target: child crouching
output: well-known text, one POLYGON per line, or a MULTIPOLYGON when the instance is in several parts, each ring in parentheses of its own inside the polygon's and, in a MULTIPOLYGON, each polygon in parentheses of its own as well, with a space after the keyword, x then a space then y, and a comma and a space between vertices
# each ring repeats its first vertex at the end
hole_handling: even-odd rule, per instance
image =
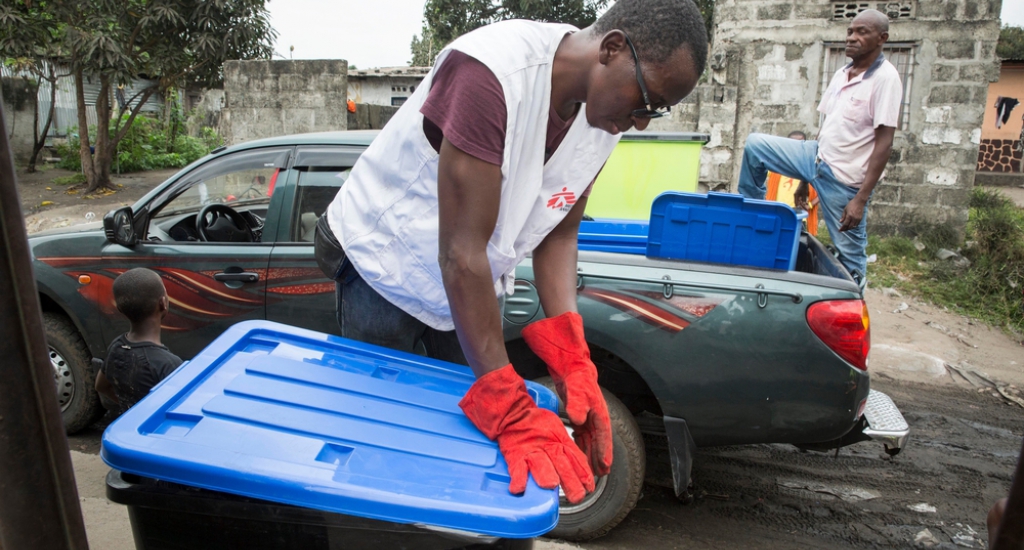
POLYGON ((113 284, 113 294, 118 311, 128 318, 131 324, 129 332, 114 339, 108 347, 106 358, 96 380, 96 390, 117 405, 116 414, 121 414, 137 403, 159 382, 174 371, 183 362, 180 358, 169 351, 161 342, 161 322, 167 313, 169 303, 165 288, 159 275, 153 271, 143 268, 136 268, 119 275, 113 284))

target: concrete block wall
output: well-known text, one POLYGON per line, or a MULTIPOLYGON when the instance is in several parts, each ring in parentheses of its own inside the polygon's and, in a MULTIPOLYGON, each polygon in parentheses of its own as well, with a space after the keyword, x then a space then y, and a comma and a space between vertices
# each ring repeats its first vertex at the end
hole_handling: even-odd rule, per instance
POLYGON ((220 131, 227 144, 234 144, 255 139, 289 134, 347 129, 347 60, 276 60, 272 61, 229 61, 224 64, 224 82, 225 106, 221 112, 220 131))
POLYGON ((349 130, 382 129, 398 111, 399 107, 384 105, 361 103, 356 103, 356 111, 347 113, 347 126, 349 130))
MULTIPOLYGON (((998 37, 1001 0, 902 0, 915 15, 891 20, 889 43, 913 44, 914 56, 906 129, 898 129, 885 180, 876 189, 869 220, 872 233, 906 233, 922 223, 948 224, 962 232, 967 220, 967 204, 973 183, 988 83, 999 76, 994 50, 998 37)), ((843 42, 849 20, 833 20, 834 1, 717 0, 715 16, 716 25, 711 58, 711 93, 724 99, 716 103, 701 101, 698 127, 717 128, 722 140, 710 142, 702 158, 701 178, 710 188, 725 187, 734 190, 746 136, 753 131, 785 136, 792 130, 803 130, 813 139, 820 123, 816 107, 820 99, 827 44, 843 42), (734 115, 728 106, 731 93, 735 93, 734 115), (735 116, 732 132, 728 132, 729 118, 735 116)), ((885 7, 888 2, 870 2, 871 7, 885 7)))
POLYGON ((815 21, 829 17, 830 4, 810 2, 774 2, 763 0, 718 0, 716 4, 714 41, 709 65, 712 83, 707 93, 710 101, 702 102, 701 125, 709 129, 713 139, 702 155, 702 180, 712 189, 735 191, 746 136, 753 132, 784 136, 797 129, 813 137, 819 124, 816 108, 824 53, 821 26, 815 21))
POLYGON ((910 95, 910 117, 907 131, 897 132, 897 141, 887 169, 886 189, 875 197, 872 214, 875 218, 871 228, 887 233, 909 233, 922 224, 946 224, 962 233, 967 221, 969 197, 974 185, 980 139, 989 83, 998 79, 999 65, 994 53, 999 33, 1000 0, 918 0, 916 7, 916 17, 905 21, 899 20, 891 25, 891 41, 916 43, 915 65, 910 95))

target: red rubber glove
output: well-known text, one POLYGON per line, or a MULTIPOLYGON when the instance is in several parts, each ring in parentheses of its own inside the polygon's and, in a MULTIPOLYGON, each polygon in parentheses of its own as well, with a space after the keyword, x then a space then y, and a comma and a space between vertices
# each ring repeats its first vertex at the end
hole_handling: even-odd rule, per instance
POLYGON ((497 441, 508 466, 511 479, 509 490, 513 495, 525 492, 528 474, 532 473, 535 481, 541 488, 552 489, 561 485, 568 500, 573 503, 581 502, 587 493, 594 491, 595 481, 585 456, 573 443, 559 417, 551 411, 539 408, 527 392, 524 381, 510 365, 484 375, 474 383, 459 404, 466 415, 489 439, 497 441))
POLYGON ((597 382, 597 370, 591 358, 584 334, 582 318, 577 312, 567 312, 561 315, 535 322, 524 328, 522 334, 527 344, 547 365, 574 431, 574 439, 588 457, 593 470, 598 476, 609 475, 613 457, 613 435, 607 405, 597 382))

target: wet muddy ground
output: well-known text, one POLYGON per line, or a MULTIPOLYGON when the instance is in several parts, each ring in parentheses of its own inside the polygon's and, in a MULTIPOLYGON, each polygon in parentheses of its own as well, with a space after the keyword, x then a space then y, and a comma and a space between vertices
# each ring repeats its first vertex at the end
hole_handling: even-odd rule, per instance
MULTIPOLYGON (((744 548, 763 549, 802 548, 987 548, 985 517, 990 506, 1008 491, 1024 431, 1024 409, 1001 398, 960 387, 893 380, 880 373, 873 378, 873 387, 889 394, 900 407, 913 431, 907 449, 891 459, 879 443, 862 442, 833 453, 803 452, 790 445, 764 445, 702 449, 694 460, 695 500, 689 504, 681 504, 670 489, 648 483, 635 510, 608 536, 578 546, 591 550, 744 548)), ((97 454, 103 422, 69 439, 71 449, 97 454)), ((659 470, 657 442, 652 442, 649 482, 660 483, 659 470)))
POLYGON ((985 520, 989 507, 1008 491, 1024 432, 1024 409, 988 394, 961 388, 898 381, 876 376, 872 386, 889 394, 900 407, 913 431, 909 446, 895 458, 888 457, 879 443, 863 442, 830 454, 803 452, 789 445, 764 445, 701 450, 695 460, 693 476, 697 498, 689 505, 680 504, 669 489, 647 486, 635 511, 609 536, 579 546, 590 549, 667 548, 986 548, 985 520))

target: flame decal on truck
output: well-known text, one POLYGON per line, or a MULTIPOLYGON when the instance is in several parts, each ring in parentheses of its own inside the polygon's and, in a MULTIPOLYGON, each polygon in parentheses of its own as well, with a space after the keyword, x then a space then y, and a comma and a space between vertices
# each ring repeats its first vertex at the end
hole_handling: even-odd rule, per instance
POLYGON ((672 295, 669 299, 659 292, 627 292, 587 286, 579 291, 580 295, 610 306, 661 330, 671 333, 679 333, 692 323, 708 314, 724 301, 725 297, 672 295))
MULTIPOLYGON (((219 319, 249 315, 255 310, 264 308, 266 303, 276 303, 292 296, 334 293, 334 283, 325 279, 319 268, 289 267, 255 269, 247 267, 247 271, 257 273, 260 277, 259 283, 246 285, 235 289, 213 278, 220 270, 194 271, 182 268, 151 265, 157 262, 168 262, 167 257, 134 257, 131 263, 136 266, 149 268, 161 275, 171 306, 161 328, 168 331, 184 331, 200 329, 219 319)), ((89 275, 91 282, 78 288, 79 294, 92 303, 106 316, 118 316, 112 290, 113 280, 129 267, 98 267, 116 262, 124 266, 125 259, 114 257, 53 257, 38 259, 44 263, 63 270, 63 274, 76 280, 82 275, 89 275)), ((225 259, 218 263, 237 263, 244 265, 252 261, 225 259)), ((182 262, 188 262, 188 258, 177 258, 182 262)), ((202 259, 203 263, 210 264, 210 259, 202 259)))

